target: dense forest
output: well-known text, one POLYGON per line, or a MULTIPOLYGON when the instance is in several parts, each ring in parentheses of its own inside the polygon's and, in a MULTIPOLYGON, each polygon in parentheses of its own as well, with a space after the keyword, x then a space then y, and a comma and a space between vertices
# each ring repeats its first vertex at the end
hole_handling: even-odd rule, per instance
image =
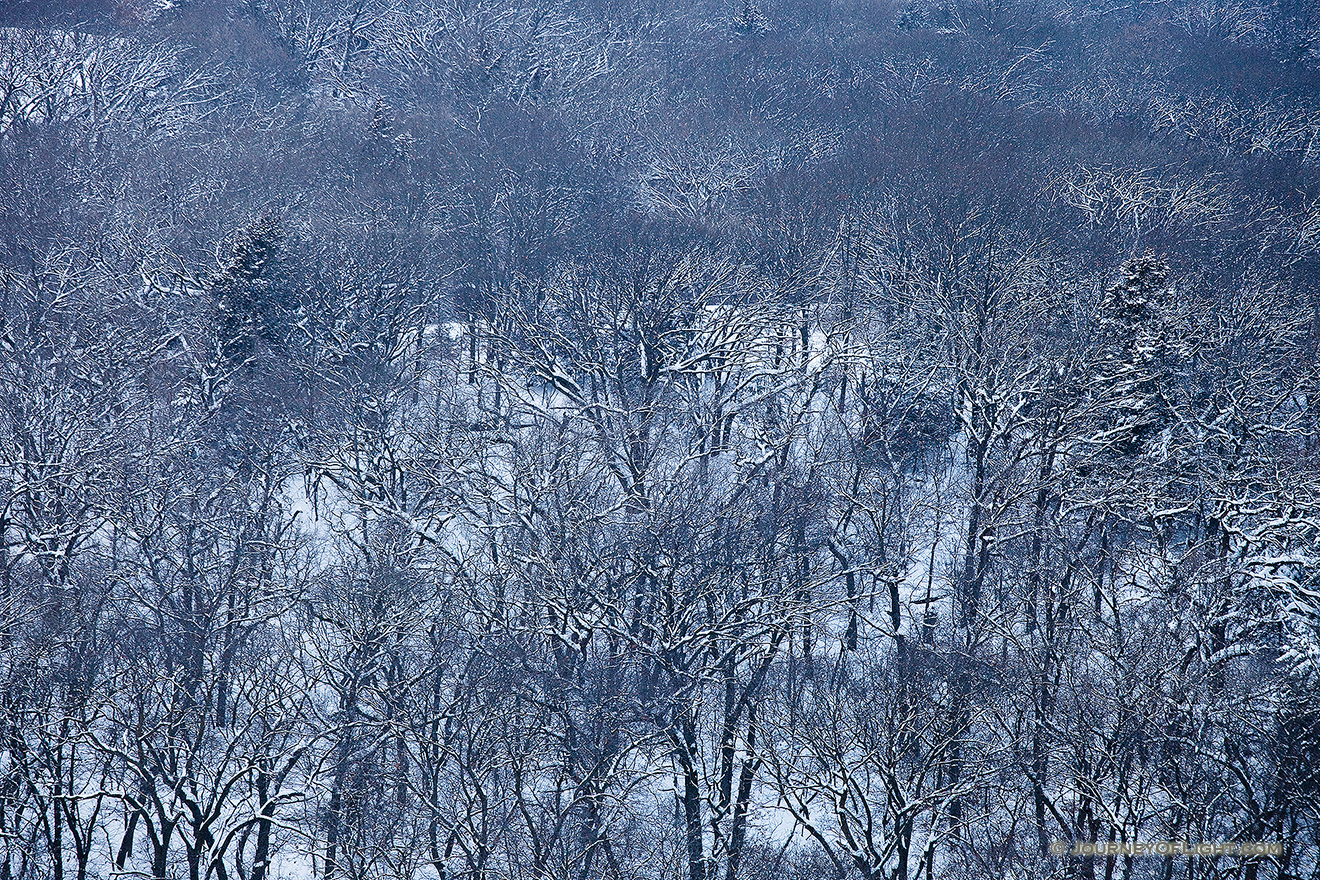
POLYGON ((1000 880, 1300 880, 1320 873, 1320 5, 1296 0, 15 0, 0 4, 0 880, 1000 880), (1141 855, 1121 846, 1155 841, 1276 843, 1274 854, 1141 855))

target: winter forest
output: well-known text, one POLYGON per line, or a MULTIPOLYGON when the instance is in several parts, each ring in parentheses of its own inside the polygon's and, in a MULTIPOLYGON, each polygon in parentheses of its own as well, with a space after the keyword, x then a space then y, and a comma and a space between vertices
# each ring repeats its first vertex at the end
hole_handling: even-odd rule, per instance
POLYGON ((1320 7, 1306 0, 13 0, 0 4, 0 880, 1315 880, 1320 861, 1320 7), (1273 842, 1273 854, 1060 853, 1067 845, 1273 842))

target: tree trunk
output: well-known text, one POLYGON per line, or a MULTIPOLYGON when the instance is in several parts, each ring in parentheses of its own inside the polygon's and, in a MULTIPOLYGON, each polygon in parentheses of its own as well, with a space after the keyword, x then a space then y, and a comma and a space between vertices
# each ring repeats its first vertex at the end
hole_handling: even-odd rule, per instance
POLYGON ((684 783, 682 802, 684 813, 686 842, 688 861, 688 880, 706 880, 707 875, 704 846, 700 783, 697 766, 698 745, 694 721, 687 716, 677 722, 681 738, 678 744, 677 752, 684 783))

